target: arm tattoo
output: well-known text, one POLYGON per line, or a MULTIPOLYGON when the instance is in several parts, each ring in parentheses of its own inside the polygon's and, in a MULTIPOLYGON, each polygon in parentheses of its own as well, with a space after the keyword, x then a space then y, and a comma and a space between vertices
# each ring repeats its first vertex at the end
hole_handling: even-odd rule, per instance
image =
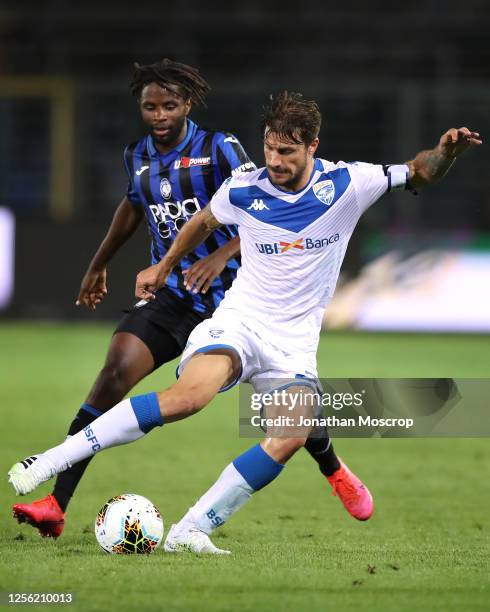
POLYGON ((438 147, 433 149, 419 152, 415 158, 408 163, 410 170, 410 184, 414 187, 420 187, 434 182, 442 178, 447 172, 456 158, 442 154, 438 147))
POLYGON ((454 162, 455 158, 443 155, 437 148, 429 151, 423 151, 417 155, 416 161, 424 165, 427 173, 431 177, 435 179, 443 177, 454 162))

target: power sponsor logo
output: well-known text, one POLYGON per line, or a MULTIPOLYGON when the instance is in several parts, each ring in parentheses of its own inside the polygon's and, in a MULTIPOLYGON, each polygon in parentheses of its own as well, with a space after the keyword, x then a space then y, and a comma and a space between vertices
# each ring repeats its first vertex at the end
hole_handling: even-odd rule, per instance
POLYGON ((155 204, 149 205, 149 209, 154 221, 157 225, 158 231, 160 236, 165 239, 171 237, 174 233, 178 233, 189 219, 202 209, 197 197, 193 197, 182 201, 170 202, 166 202, 162 204, 155 204))
POLYGON ((205 166, 211 164, 211 157, 205 157, 195 158, 187 157, 183 157, 175 161, 174 165, 174 169, 187 168, 198 166, 205 166))
POLYGON ((268 255, 281 254, 288 252, 307 251, 325 248, 332 244, 337 243, 340 239, 340 235, 337 233, 322 239, 300 238, 292 242, 283 242, 283 241, 272 243, 255 243, 258 251, 262 254, 268 255))

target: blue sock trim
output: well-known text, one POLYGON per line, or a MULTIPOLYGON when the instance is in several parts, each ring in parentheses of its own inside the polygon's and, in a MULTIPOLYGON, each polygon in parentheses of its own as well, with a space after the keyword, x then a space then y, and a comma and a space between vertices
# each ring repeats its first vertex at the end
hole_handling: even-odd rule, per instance
POLYGON ((103 413, 103 411, 101 411, 90 405, 86 403, 83 403, 80 409, 85 411, 94 416, 97 417, 101 416, 103 413))
POLYGON ((234 466, 252 488, 257 491, 264 487, 277 477, 285 466, 277 462, 264 451, 260 444, 255 445, 236 458, 233 462, 234 466))
POLYGON ((154 392, 130 398, 130 402, 138 422, 139 427, 143 433, 147 433, 157 426, 163 426, 163 418, 161 414, 157 396, 154 392))

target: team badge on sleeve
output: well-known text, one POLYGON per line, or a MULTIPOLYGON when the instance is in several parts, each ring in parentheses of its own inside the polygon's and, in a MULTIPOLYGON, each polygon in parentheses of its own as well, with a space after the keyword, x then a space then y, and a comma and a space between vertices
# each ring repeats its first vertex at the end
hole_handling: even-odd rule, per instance
POLYGON ((313 190, 315 195, 321 202, 327 206, 330 206, 335 196, 335 189, 334 182, 330 179, 328 180, 320 181, 313 186, 313 190))

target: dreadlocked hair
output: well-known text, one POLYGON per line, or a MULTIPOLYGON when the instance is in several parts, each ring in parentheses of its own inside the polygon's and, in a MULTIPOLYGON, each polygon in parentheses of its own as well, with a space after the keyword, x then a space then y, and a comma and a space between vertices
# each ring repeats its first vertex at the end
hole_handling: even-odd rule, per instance
POLYGON ((130 85, 130 90, 132 95, 139 98, 144 87, 150 83, 154 82, 163 87, 169 84, 176 85, 185 99, 190 99, 194 105, 199 105, 206 106, 205 99, 211 88, 204 78, 202 78, 198 70, 188 65, 165 58, 152 64, 142 65, 135 63, 133 76, 130 85))
POLYGON ((304 99, 301 93, 283 91, 275 96, 271 94, 269 98, 269 104, 265 106, 261 122, 261 134, 264 135, 265 130, 275 134, 282 140, 308 146, 318 137, 322 120, 319 108, 315 101, 304 99))

